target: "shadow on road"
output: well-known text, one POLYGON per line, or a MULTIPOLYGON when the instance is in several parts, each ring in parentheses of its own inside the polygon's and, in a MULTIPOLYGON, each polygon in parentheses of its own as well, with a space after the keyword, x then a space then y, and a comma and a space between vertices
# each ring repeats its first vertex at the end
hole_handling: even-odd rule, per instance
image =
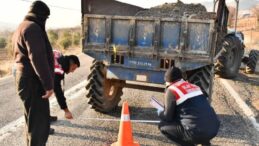
MULTIPOLYGON (((113 129, 109 127, 96 126, 84 124, 80 124, 72 123, 68 121, 63 120, 59 120, 59 121, 52 125, 58 126, 74 128, 78 128, 88 130, 94 130, 96 133, 101 132, 106 132, 113 133, 113 135, 117 135, 118 131, 118 129, 113 129)), ((166 143, 172 143, 172 141, 171 141, 165 137, 161 135, 158 135, 141 132, 133 132, 133 135, 136 137, 138 137, 153 140, 160 141, 166 143)), ((61 133, 57 132, 53 135, 55 136, 66 137, 76 138, 84 140, 98 141, 107 142, 107 140, 105 139, 98 138, 96 137, 77 134, 61 133)))
POLYGON ((239 73, 237 77, 231 80, 236 81, 237 81, 245 83, 250 83, 250 84, 255 86, 259 86, 259 76, 258 72, 257 74, 249 74, 239 73))
MULTIPOLYGON (((219 132, 217 136, 219 138, 230 139, 234 139, 243 141, 247 141, 247 143, 253 145, 253 142, 250 142, 246 140, 251 138, 248 138, 253 136, 249 131, 249 127, 245 126, 247 125, 245 120, 239 115, 224 115, 220 114, 222 115, 218 115, 221 123, 219 132)), ((64 120, 60 120, 52 125, 57 126, 76 128, 88 130, 92 130, 97 132, 105 132, 112 133, 112 135, 117 135, 119 129, 115 128, 109 127, 101 124, 97 126, 94 126, 89 123, 89 126, 88 124, 84 124, 72 123, 69 121, 64 120)), ((130 106, 131 119, 138 120, 159 120, 156 114, 156 113, 155 109, 151 108, 145 108, 130 106)), ((167 143, 172 143, 172 142, 161 134, 159 135, 150 133, 142 131, 144 132, 134 132, 134 136, 138 137, 152 140, 156 140, 167 143)), ((105 143, 106 140, 92 136, 92 137, 82 135, 78 134, 78 135, 66 133, 57 133, 56 136, 69 137, 83 139, 88 139, 93 140, 104 141, 105 143)), ((117 117, 119 118, 120 116, 121 107, 119 107, 115 110, 119 110, 110 115, 117 117)), ((144 123, 147 124, 157 125, 158 124, 150 123, 144 123)), ((101 117, 99 118, 103 118, 105 117, 101 117)))
MULTIPOLYGON (((154 108, 147 108, 132 106, 129 107, 130 113, 130 115, 131 119, 138 120, 159 120, 159 119, 156 113, 156 109, 154 108)), ((121 114, 122 107, 120 106, 118 106, 113 112, 109 113, 106 113, 109 115, 113 117, 120 118, 121 114)))

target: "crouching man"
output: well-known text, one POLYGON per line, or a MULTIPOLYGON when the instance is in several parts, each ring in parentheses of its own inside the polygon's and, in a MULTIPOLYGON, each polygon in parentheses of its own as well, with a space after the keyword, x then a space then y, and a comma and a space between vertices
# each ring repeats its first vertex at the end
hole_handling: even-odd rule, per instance
POLYGON ((193 146, 197 144, 206 145, 210 146, 210 140, 216 136, 219 129, 220 123, 215 112, 208 102, 206 98, 199 87, 186 81, 182 79, 182 73, 180 69, 176 67, 171 67, 166 73, 164 78, 166 82, 165 99, 165 107, 164 111, 158 112, 161 121, 159 125, 159 130, 166 136, 170 139, 182 146, 193 146))

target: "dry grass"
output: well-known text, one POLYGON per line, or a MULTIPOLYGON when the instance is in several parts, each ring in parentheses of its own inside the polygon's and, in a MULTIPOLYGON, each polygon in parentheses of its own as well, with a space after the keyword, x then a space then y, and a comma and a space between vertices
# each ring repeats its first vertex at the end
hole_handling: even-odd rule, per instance
POLYGON ((82 52, 82 48, 70 48, 68 49, 67 49, 61 53, 65 54, 63 55, 77 55, 81 53, 82 52))
MULTIPOLYGON (((13 63, 13 59, 10 59, 13 57, 11 57, 5 60, 0 60, 0 78, 4 77, 8 75, 11 75, 12 67, 13 63)), ((81 51, 82 53, 81 48, 70 48, 61 52, 65 55, 77 55, 81 53, 81 51)))
POLYGON ((3 60, 5 61, 0 61, 0 78, 11 74, 12 64, 13 66, 13 60, 3 60))

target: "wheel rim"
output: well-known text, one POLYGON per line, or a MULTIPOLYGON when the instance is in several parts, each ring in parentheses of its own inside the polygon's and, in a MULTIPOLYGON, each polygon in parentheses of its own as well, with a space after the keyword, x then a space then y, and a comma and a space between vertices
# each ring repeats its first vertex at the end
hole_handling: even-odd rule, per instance
POLYGON ((105 75, 106 73, 106 69, 105 65, 101 62, 93 62, 93 64, 91 67, 91 74, 89 74, 88 79, 89 81, 85 88, 89 91, 88 92, 86 96, 88 98, 88 102, 95 111, 102 112, 104 113, 109 112, 115 108, 118 104, 121 99, 120 97, 123 93, 121 84, 123 84, 123 81, 121 81, 114 79, 107 79, 105 75))
POLYGON ((113 100, 116 96, 118 89, 118 87, 114 85, 112 85, 110 80, 106 79, 105 81, 104 94, 105 98, 109 101, 113 100))

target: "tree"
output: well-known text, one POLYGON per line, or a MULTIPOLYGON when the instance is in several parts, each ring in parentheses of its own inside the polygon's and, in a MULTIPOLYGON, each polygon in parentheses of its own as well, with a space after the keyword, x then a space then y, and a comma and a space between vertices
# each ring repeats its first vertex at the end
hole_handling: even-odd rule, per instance
POLYGON ((81 36, 79 32, 77 32, 73 34, 73 45, 75 46, 79 46, 80 44, 81 36))
POLYGON ((257 25, 258 23, 257 27, 259 27, 259 4, 258 4, 252 8, 253 15, 254 14, 257 18, 257 23, 258 21, 257 25))
POLYGON ((6 38, 0 37, 0 48, 2 48, 2 49, 6 47, 7 43, 6 38))
POLYGON ((228 7, 229 12, 228 19, 228 25, 232 27, 234 27, 235 21, 234 21, 236 18, 236 8, 231 6, 228 7))

